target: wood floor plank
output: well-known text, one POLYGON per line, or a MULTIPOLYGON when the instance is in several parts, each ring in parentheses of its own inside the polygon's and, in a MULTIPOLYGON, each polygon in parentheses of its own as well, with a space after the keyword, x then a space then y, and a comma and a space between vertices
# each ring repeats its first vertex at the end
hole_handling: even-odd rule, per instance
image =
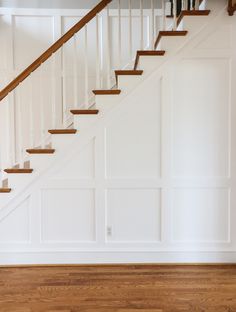
POLYGON ((150 265, 113 265, 108 266, 86 266, 16 267, 0 268, 0 312, 128 312, 176 312, 180 311, 235 312, 236 308, 236 265, 150 265))

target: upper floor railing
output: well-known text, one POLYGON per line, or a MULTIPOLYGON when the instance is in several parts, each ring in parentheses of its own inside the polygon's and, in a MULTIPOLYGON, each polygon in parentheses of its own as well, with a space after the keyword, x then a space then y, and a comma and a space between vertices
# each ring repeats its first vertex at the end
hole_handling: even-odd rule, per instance
POLYGON ((228 12, 230 16, 232 16, 236 10, 236 0, 229 0, 228 3, 228 12))

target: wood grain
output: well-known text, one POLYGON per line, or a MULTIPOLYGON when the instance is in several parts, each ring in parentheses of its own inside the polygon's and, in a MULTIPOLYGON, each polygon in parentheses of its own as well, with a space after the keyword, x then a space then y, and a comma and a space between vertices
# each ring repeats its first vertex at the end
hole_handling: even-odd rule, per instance
POLYGON ((112 89, 108 90, 93 90, 92 92, 96 95, 119 95, 121 92, 121 90, 117 89, 112 89))
POLYGON ((58 134, 56 135, 61 134, 76 134, 77 132, 77 130, 75 129, 51 129, 53 130, 49 130, 47 131, 51 134, 58 134))
POLYGON ((75 115, 97 115, 99 112, 99 110, 95 109, 72 109, 70 112, 75 115))
POLYGON ((55 149, 27 149, 26 152, 30 154, 51 154, 55 153, 55 149))
POLYGON ((235 11, 236 11, 236 1, 234 0, 229 0, 228 3, 228 12, 230 16, 233 16, 235 11))
POLYGON ((9 188, 0 188, 0 193, 10 193, 11 191, 11 189, 9 188))
POLYGON ((19 168, 14 168, 10 169, 6 169, 3 171, 9 174, 29 174, 33 172, 33 169, 19 168))
POLYGON ((57 311, 64 312, 168 312, 186 311, 230 312, 236 311, 236 265, 230 265, 133 265, 81 266, 23 267, 19 268, 13 267, 0 268, 0 312, 53 312, 57 311))

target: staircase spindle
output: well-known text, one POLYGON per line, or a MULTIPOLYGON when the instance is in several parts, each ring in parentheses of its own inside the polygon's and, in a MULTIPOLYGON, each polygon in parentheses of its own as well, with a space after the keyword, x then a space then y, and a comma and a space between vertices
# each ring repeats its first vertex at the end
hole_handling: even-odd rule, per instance
POLYGON ((140 49, 143 50, 144 48, 144 39, 143 24, 143 0, 140 0, 140 34, 141 32, 140 39, 140 49))
POLYGON ((162 0, 162 30, 165 31, 166 29, 166 4, 165 0, 162 0))
POLYGON ((193 10, 194 8, 194 0, 190 0, 190 10, 193 10))
POLYGON ((33 92, 34 85, 33 74, 30 75, 31 79, 29 79, 29 120, 29 134, 30 138, 29 139, 30 143, 30 147, 33 148, 34 146, 34 120, 33 103, 34 105, 33 97, 34 93, 33 92))
POLYGON ((11 142, 12 122, 11 105, 12 107, 11 99, 12 98, 8 97, 7 102, 7 127, 6 131, 7 135, 6 142, 6 149, 7 163, 7 167, 10 168, 14 165, 14 163, 12 157, 12 147, 11 142))
POLYGON ((54 53, 52 57, 52 73, 51 77, 52 91, 52 128, 55 129, 56 129, 57 121, 57 112, 56 108, 57 104, 56 93, 56 75, 57 71, 56 64, 56 54, 54 53))
POLYGON ((182 3, 182 10, 188 10, 188 0, 183 0, 182 3))
POLYGON ((200 2, 199 0, 195 0, 195 10, 199 10, 200 2))
POLYGON ((133 39, 132 34, 132 4, 131 0, 129 0, 129 56, 131 61, 132 59, 132 49, 133 51, 132 43, 133 39))
POLYGON ((45 143, 45 114, 44 105, 43 88, 43 75, 42 68, 41 66, 39 73, 39 81, 40 81, 39 85, 40 95, 39 94, 40 100, 40 128, 41 144, 41 148, 45 148, 46 144, 45 143))
POLYGON ((87 25, 85 25, 84 32, 84 55, 85 73, 85 91, 84 89, 85 95, 85 107, 88 108, 89 106, 89 84, 88 69, 89 71, 88 64, 88 30, 87 25))
POLYGON ((150 28, 149 33, 150 31, 150 44, 149 46, 150 50, 153 50, 155 39, 155 19, 154 4, 154 0, 151 0, 151 19, 150 28))
POLYGON ((76 33, 73 37, 73 59, 74 63, 73 68, 73 72, 74 80, 73 78, 74 86, 74 108, 77 108, 78 106, 78 97, 79 99, 78 92, 78 46, 77 39, 77 35, 76 33))
POLYGON ((122 37, 121 37, 122 35, 121 30, 122 32, 121 27, 121 0, 118 0, 118 68, 122 69, 121 68, 122 64, 121 63, 122 44, 122 37))
POLYGON ((61 50, 62 52, 62 111, 63 109, 62 116, 62 123, 64 128, 66 128, 67 104, 67 95, 66 80, 67 76, 66 69, 66 62, 65 49, 65 45, 63 45, 61 50))
POLYGON ((97 13, 96 18, 96 89, 100 89, 101 87, 101 64, 100 47, 100 29, 99 16, 97 13))
POLYGON ((173 30, 176 30, 177 28, 177 0, 173 0, 173 30))
POLYGON ((18 135, 17 139, 18 141, 18 160, 20 168, 22 168, 24 167, 23 148, 23 138, 22 119, 22 110, 21 91, 21 87, 16 91, 16 95, 17 115, 17 125, 16 132, 18 135))
POLYGON ((111 58, 110 41, 110 20, 109 5, 107 5, 107 56, 106 60, 107 64, 107 88, 110 89, 111 83, 111 58))
POLYGON ((15 91, 14 91, 10 94, 9 95, 9 103, 11 108, 10 110, 10 114, 11 114, 9 118, 10 118, 11 131, 10 146, 10 157, 12 165, 14 165, 16 162, 16 120, 15 101, 15 91))

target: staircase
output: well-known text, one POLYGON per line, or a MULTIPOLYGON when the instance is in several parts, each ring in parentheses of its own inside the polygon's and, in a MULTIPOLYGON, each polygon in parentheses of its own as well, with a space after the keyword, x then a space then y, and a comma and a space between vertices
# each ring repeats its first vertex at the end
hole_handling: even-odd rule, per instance
MULTIPOLYGON (((94 218, 95 226, 84 230, 83 235, 75 238, 66 232, 58 237, 48 230, 51 226, 46 223, 57 215, 56 209, 52 217, 50 210, 39 209, 35 215, 30 217, 31 226, 42 227, 36 244, 33 249, 38 250, 42 247, 47 252, 56 251, 58 244, 63 243, 66 236, 72 249, 78 243, 81 249, 89 250, 88 244, 97 244, 93 252, 100 249, 113 236, 113 228, 104 221, 107 217, 102 209, 111 198, 104 200, 99 192, 100 188, 119 189, 119 179, 107 187, 112 175, 121 177, 109 163, 106 169, 103 161, 107 156, 104 151, 104 129, 107 134, 112 122, 116 122, 117 116, 124 114, 125 106, 136 101, 143 87, 157 73, 162 77, 164 72, 177 56, 190 46, 213 23, 226 11, 226 4, 217 4, 212 1, 186 1, 182 3, 181 13, 177 16, 177 2, 166 3, 159 1, 161 14, 159 20, 161 28, 157 30, 157 20, 155 20, 155 2, 151 0, 149 8, 143 7, 143 0, 138 9, 134 5, 132 1, 128 1, 128 46, 129 62, 125 64, 122 58, 122 16, 123 12, 122 1, 103 0, 26 69, 0 91, 0 99, 5 108, 6 120, 4 132, 6 136, 1 144, 1 176, 2 186, 0 190, 0 219, 5 220, 17 207, 28 213, 30 208, 25 208, 25 200, 30 197, 35 206, 38 197, 47 206, 51 199, 47 197, 47 191, 40 197, 38 191, 47 188, 57 189, 51 197, 60 199, 60 189, 74 189, 73 179, 77 180, 78 196, 84 199, 84 203, 95 200, 99 207, 95 215, 88 204, 86 218, 94 218), (64 65, 66 64, 66 48, 73 45, 72 74, 73 102, 69 109, 66 103, 66 65, 61 73, 57 73, 56 67, 60 56, 64 65), (116 56, 118 61, 114 69, 111 59, 115 57, 111 47, 110 11, 116 9, 118 35, 116 56), (87 55, 89 51, 88 38, 89 23, 96 23, 96 43, 97 51, 94 51, 94 68, 92 69, 87 55), (73 167, 69 169, 72 178, 68 179, 62 172, 55 186, 50 178, 70 162, 74 164, 78 154, 78 168, 74 167, 75 171, 82 172, 80 177, 73 174, 73 167), (77 56, 78 34, 83 32, 84 65, 82 78, 78 75, 77 56), (32 101, 34 89, 32 81, 38 74, 40 107, 36 109, 32 101), (145 38, 144 10, 149 10, 149 38, 145 38), (139 11, 139 29, 133 29, 132 19, 134 9, 139 11), (134 52, 132 37, 133 31, 139 32, 139 49, 134 52), (57 83, 62 76, 62 101, 57 104, 57 83), (50 78, 50 92, 43 89, 45 74, 48 70, 50 78), (30 96, 22 106, 22 95, 26 89, 30 96), (48 96, 52 102, 50 107, 45 106, 43 100, 48 96), (29 118, 27 126, 23 124, 24 114, 28 114, 29 118), (98 19, 105 16, 106 24, 101 26, 98 19), (102 46, 104 42, 100 34, 106 35, 106 47, 102 46), (96 153, 93 162, 90 158, 92 153, 96 153), (37 217, 41 220, 41 225, 37 225, 37 217), (83 92, 78 88, 81 83, 83 87, 83 92), (95 74, 91 79, 91 69, 95 74), (16 110, 12 110, 14 101, 16 110), (50 242, 55 243, 51 249, 50 242), (85 194, 80 190, 86 189, 85 194)), ((127 112, 127 117, 133 110, 133 118, 141 121, 139 107, 132 104, 127 112)), ((128 254, 140 248, 138 243, 127 242, 128 254)), ((117 161, 124 159, 121 153, 129 153, 130 146, 124 144, 125 149, 121 151, 118 158, 111 153, 117 161)), ((152 241, 155 236, 152 232, 146 235, 148 243, 157 247, 152 241)), ((88 261, 81 258, 76 260, 64 257, 61 262, 88 261)), ((152 177, 150 173, 145 183, 148 189, 152 177)), ((134 165, 133 174, 137 179, 134 184, 139 188, 134 165)), ((13 263, 24 261, 20 257, 12 260, 13 263)), ((24 247, 25 252, 31 252, 31 247, 24 247)), ((116 134, 111 138, 119 140, 120 136, 116 134)), ((70 194, 76 202, 76 192, 70 194)), ((60 223, 54 233, 60 233, 60 223)), ((11 261, 8 254, 3 262, 11 261)), ((35 262, 44 262, 40 257, 35 262)), ((157 237, 157 241, 161 240, 162 234, 157 237)), ((140 246, 146 250, 143 241, 140 246)), ((162 82, 166 89, 166 81, 162 82)), ((113 140, 108 144, 116 144, 113 140)), ((132 143, 138 145, 138 140, 132 143)), ((79 226, 83 228, 82 220, 79 226)), ((150 198, 154 195, 150 192, 150 198)), ((20 220, 17 214, 16 220, 20 220)), ((111 257, 109 261, 116 259, 111 257)))
MULTIPOLYGON (((174 1, 171 13, 172 19, 173 20, 169 26, 170 30, 165 29, 167 26, 166 19, 168 3, 162 9, 164 14, 163 19, 163 28, 155 40, 154 6, 154 2, 152 1, 150 10, 152 11, 152 37, 150 40, 148 50, 141 50, 137 51, 133 69, 114 70, 115 82, 114 86, 110 66, 108 66, 107 89, 103 89, 99 88, 92 91, 95 97, 90 105, 88 85, 90 84, 88 74, 88 64, 86 64, 85 77, 85 85, 84 105, 78 109, 69 110, 74 118, 71 126, 77 123, 75 119, 81 115, 96 115, 105 109, 102 96, 112 96, 109 99, 113 102, 113 96, 120 96, 122 91, 119 87, 119 83, 123 76, 139 76, 143 75, 143 70, 138 70, 140 64, 140 58, 151 57, 155 57, 159 58, 165 56, 165 49, 160 50, 161 41, 170 41, 168 37, 182 37, 187 35, 189 31, 177 29, 185 16, 209 16, 210 10, 198 9, 202 2, 196 2, 196 7, 193 7, 193 2, 189 3, 186 0, 185 5, 187 10, 183 7, 179 16, 176 15, 176 1, 174 1), (95 104, 97 109, 91 109, 95 104)), ((1 167, 8 164, 7 168, 3 170, 2 177, 2 182, 3 186, 0 190, 0 192, 5 194, 16 191, 15 181, 21 185, 20 175, 32 174, 35 168, 28 168, 33 163, 31 155, 39 155, 43 158, 56 152, 55 148, 49 148, 46 146, 47 136, 45 133, 45 114, 43 106, 40 113, 41 124, 40 129, 34 129, 33 120, 34 120, 32 103, 29 104, 30 115, 30 131, 31 141, 35 141, 35 132, 41 132, 41 143, 39 147, 33 146, 24 150, 22 123, 22 113, 20 103, 18 105, 18 116, 9 116, 9 122, 8 127, 18 117, 18 126, 14 131, 19 134, 17 139, 13 143, 10 133, 4 149, 6 155, 2 156, 3 159, 1 167), (12 149, 16 144, 18 151, 12 149)), ((102 1, 62 37, 0 92, 0 100, 2 101, 6 98, 6 102, 15 90, 21 88, 20 84, 25 83, 26 79, 31 79, 32 73, 54 56, 53 55, 73 38, 80 31, 85 29, 85 41, 88 42, 87 33, 87 24, 95 18, 99 19, 97 15, 106 10, 109 21, 109 5, 112 1, 102 1)), ((65 128, 61 129, 53 129, 47 131, 52 135, 76 134, 78 129, 65 128)), ((141 0, 140 5, 140 23, 141 27, 140 32, 141 48, 144 48, 143 17, 143 9, 141 0)), ((118 49, 121 50, 121 4, 119 0, 117 5, 119 24, 119 45, 118 49)), ((97 56, 97 71, 96 75, 98 88, 101 84, 100 77, 100 52, 98 47, 97 56)), ((97 46, 99 46, 99 25, 97 22, 97 46)), ((130 18, 132 24, 132 7, 130 2, 129 8, 130 18)), ((106 54, 110 60, 109 41, 108 44, 108 50, 106 54)), ((121 61, 121 51, 119 51, 119 64, 121 61)), ((55 126, 55 120, 52 120, 52 126, 55 126)), ((85 44, 85 55, 88 48, 85 44)), ((51 111, 57 111, 54 106, 51 111)), ((53 138, 49 145, 52 145, 53 138)), ((132 30, 130 28, 130 38, 132 30)), ((107 32, 109 36, 109 28, 107 32)), ((56 118, 52 115, 52 119, 56 118)), ((130 50, 133 50, 131 45, 130 50)), ((77 81, 72 83, 79 83, 77 81)))

